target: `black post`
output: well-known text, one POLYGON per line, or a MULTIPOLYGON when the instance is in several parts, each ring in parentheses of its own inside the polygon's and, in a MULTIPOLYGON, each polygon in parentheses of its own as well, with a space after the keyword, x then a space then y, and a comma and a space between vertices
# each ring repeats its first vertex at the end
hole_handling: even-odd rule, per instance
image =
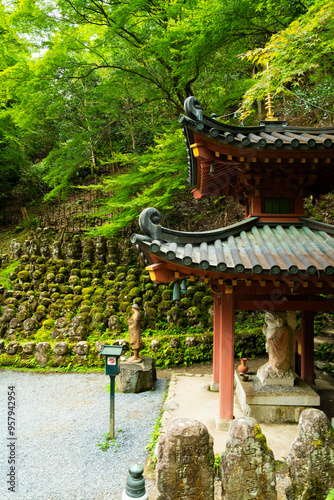
POLYGON ((110 438, 114 440, 114 432, 115 428, 114 423, 114 412, 115 386, 115 376, 110 376, 110 438))

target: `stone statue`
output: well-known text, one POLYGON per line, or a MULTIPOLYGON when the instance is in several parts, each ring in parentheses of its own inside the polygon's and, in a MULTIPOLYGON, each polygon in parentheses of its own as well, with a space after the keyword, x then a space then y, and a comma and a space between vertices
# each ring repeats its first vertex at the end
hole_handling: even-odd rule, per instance
POLYGON ((132 357, 131 357, 126 361, 138 363, 143 360, 139 357, 139 352, 141 345, 141 333, 140 328, 141 318, 141 314, 139 310, 139 306, 136 304, 132 304, 132 310, 133 314, 128 321, 129 330, 130 338, 130 345, 132 348, 134 353, 132 357))
POLYGON ((263 328, 263 332, 266 337, 267 343, 266 345, 269 356, 269 361, 258 369, 257 376, 263 385, 293 385, 295 376, 293 369, 294 352, 293 337, 293 332, 288 323, 287 313, 283 312, 271 312, 267 311, 265 314, 265 323, 263 328))

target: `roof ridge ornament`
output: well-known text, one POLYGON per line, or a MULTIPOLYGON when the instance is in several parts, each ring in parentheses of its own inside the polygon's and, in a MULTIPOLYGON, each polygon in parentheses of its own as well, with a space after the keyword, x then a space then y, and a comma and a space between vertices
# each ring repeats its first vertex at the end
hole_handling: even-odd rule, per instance
POLYGON ((139 224, 140 228, 144 233, 146 235, 154 239, 159 239, 161 235, 161 227, 159 223, 161 219, 161 214, 157 209, 153 207, 145 208, 141 213, 139 217, 139 224))
POLYGON ((200 102, 196 97, 192 96, 191 96, 187 98, 186 99, 184 103, 184 108, 186 115, 201 122, 203 121, 203 111, 202 106, 200 102))

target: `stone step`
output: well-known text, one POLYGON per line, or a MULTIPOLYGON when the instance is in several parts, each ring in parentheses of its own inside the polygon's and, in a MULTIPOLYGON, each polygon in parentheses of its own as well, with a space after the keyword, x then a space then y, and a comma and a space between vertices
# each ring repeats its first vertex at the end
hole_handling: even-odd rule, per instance
POLYGON ((314 338, 314 349, 316 350, 320 345, 325 344, 334 344, 334 337, 320 336, 318 336, 314 338))
POLYGON ((320 334, 327 335, 325 336, 333 337, 334 340, 334 329, 329 327, 325 327, 327 328, 323 328, 320 332, 320 334))

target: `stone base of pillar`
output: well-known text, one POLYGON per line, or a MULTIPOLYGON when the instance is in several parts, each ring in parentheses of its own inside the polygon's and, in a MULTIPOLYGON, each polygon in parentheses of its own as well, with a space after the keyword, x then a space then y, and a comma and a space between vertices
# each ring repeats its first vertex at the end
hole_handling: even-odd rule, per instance
POLYGON ((292 387, 276 386, 262 386, 256 377, 249 381, 242 382, 237 372, 235 372, 236 391, 236 395, 245 416, 252 417, 260 423, 291 423, 298 422, 301 412, 310 407, 318 407, 320 404, 320 397, 315 391, 299 378, 295 378, 295 385, 292 387))
POLYGON ((215 420, 215 427, 217 431, 228 431, 230 427, 231 424, 235 419, 230 420, 226 419, 220 419, 218 415, 216 415, 215 420))
POLYGON ((211 382, 209 388, 210 386, 210 391, 215 392, 219 392, 219 383, 217 382, 211 382))

